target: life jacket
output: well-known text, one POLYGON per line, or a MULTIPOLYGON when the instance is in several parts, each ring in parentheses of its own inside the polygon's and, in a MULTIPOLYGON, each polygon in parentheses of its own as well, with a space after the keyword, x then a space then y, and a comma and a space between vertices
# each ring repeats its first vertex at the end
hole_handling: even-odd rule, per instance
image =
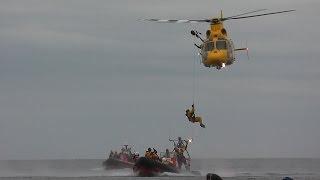
POLYGON ((145 152, 145 157, 147 158, 152 159, 152 152, 148 151, 145 152))
POLYGON ((186 114, 185 114, 187 117, 189 121, 194 122, 195 122, 195 118, 194 109, 191 110, 187 109, 190 111, 186 111, 186 114))
POLYGON ((150 158, 154 160, 158 160, 159 158, 159 157, 155 152, 151 152, 150 154, 150 158))
POLYGON ((192 116, 192 112, 189 110, 190 111, 186 111, 186 116, 189 118, 193 117, 192 116))

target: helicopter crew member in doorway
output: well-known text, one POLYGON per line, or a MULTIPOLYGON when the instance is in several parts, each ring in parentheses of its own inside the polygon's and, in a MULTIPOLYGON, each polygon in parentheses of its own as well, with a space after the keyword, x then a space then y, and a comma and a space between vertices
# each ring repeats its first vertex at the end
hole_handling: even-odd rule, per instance
POLYGON ((202 117, 198 116, 195 116, 195 111, 194 104, 192 104, 192 108, 191 109, 187 109, 186 111, 186 115, 189 121, 193 123, 199 122, 200 126, 203 128, 205 128, 205 125, 203 124, 202 117))

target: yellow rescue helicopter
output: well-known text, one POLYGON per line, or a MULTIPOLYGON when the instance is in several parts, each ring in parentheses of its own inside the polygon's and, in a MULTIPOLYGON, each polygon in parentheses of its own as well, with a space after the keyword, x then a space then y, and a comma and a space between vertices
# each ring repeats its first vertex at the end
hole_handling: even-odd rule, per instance
POLYGON ((168 20, 164 19, 145 19, 148 21, 164 23, 200 23, 198 22, 210 23, 210 28, 206 32, 206 38, 201 37, 201 33, 195 30, 191 30, 191 34, 202 41, 200 45, 194 44, 200 51, 199 55, 200 54, 202 58, 202 62, 204 66, 209 67, 214 67, 218 69, 224 68, 225 66, 233 64, 235 60, 235 52, 244 50, 248 52, 248 48, 234 48, 233 42, 229 37, 227 32, 223 24, 224 21, 242 19, 275 14, 285 13, 294 11, 296 10, 289 10, 274 12, 259 14, 250 15, 248 14, 256 13, 260 11, 264 11, 267 9, 262 9, 258 10, 252 11, 236 15, 227 17, 223 17, 222 10, 220 17, 216 18, 208 19, 182 20, 172 19, 168 20))

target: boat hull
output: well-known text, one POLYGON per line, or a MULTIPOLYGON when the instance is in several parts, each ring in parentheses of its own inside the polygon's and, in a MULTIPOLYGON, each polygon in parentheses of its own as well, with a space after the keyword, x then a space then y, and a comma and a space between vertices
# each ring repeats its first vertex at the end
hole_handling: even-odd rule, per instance
POLYGON ((140 157, 134 165, 133 168, 134 173, 138 176, 156 176, 164 172, 179 173, 179 171, 176 167, 166 164, 163 163, 159 161, 150 160, 150 159, 144 157, 140 157))
POLYGON ((109 158, 103 162, 103 165, 105 169, 118 169, 131 168, 135 165, 134 164, 133 162, 129 162, 114 158, 109 158))

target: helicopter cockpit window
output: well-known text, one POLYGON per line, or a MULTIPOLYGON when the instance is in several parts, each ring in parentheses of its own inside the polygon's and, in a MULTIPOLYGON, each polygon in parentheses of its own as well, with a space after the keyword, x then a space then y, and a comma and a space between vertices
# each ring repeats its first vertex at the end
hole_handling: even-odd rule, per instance
POLYGON ((205 45, 205 51, 212 51, 214 48, 214 42, 207 42, 205 45))
POLYGON ((216 48, 219 50, 223 49, 227 49, 227 46, 226 41, 220 40, 218 41, 216 41, 216 48))

